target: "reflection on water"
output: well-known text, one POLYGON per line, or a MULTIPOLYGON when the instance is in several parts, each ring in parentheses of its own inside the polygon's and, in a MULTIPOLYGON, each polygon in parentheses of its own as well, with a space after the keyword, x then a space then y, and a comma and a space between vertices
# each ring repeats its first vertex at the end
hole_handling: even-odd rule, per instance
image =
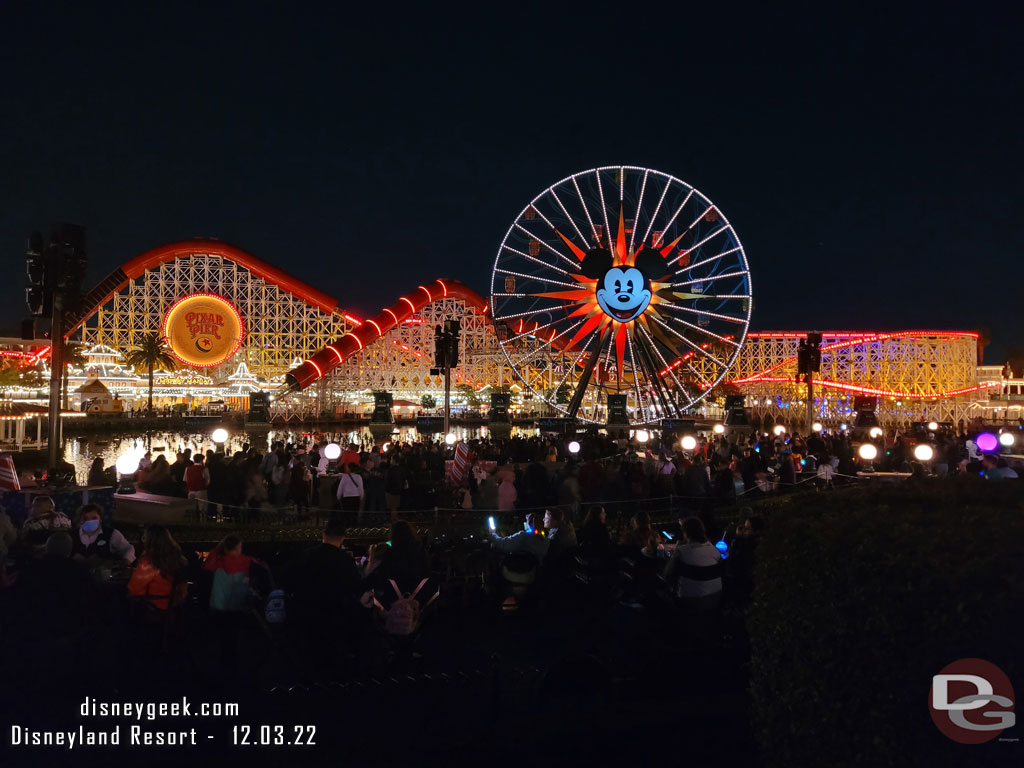
MULTIPOLYGON (((101 456, 105 467, 112 467, 118 458, 124 454, 151 451, 154 458, 161 453, 165 454, 168 461, 173 463, 177 452, 190 448, 194 452, 217 448, 209 436, 217 426, 213 425, 207 431, 196 433, 174 432, 155 432, 144 434, 126 432, 85 436, 64 439, 64 459, 75 466, 79 482, 85 483, 92 461, 101 456)), ((368 447, 374 445, 374 439, 366 427, 348 431, 311 431, 300 428, 268 430, 264 427, 242 431, 230 431, 225 447, 230 453, 241 449, 248 443, 264 453, 273 442, 308 443, 324 440, 341 444, 355 442, 368 447)), ((461 427, 456 425, 452 430, 461 440, 488 436, 487 426, 461 427)), ((411 442, 418 439, 417 428, 409 426, 397 427, 392 441, 411 442)), ((512 435, 536 435, 538 429, 514 427, 512 435)), ((433 439, 440 440, 443 435, 432 435, 433 439)))

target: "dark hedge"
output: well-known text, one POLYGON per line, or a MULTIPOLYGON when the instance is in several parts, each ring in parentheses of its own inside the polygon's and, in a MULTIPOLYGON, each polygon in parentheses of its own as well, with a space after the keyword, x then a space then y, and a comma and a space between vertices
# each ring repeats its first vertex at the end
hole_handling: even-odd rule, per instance
MULTIPOLYGON (((1024 765, 1024 744, 993 741, 976 747, 954 743, 940 733, 929 716, 928 695, 931 677, 956 658, 981 657, 1001 667, 1014 685, 1017 700, 1024 694, 1022 622, 1024 599, 1024 484, 1015 481, 990 482, 937 480, 797 495, 786 504, 767 511, 768 528, 758 552, 757 587, 749 621, 752 656, 751 692, 755 730, 766 766, 1024 765)), ((1002 735, 1018 738, 1024 722, 1002 735)))

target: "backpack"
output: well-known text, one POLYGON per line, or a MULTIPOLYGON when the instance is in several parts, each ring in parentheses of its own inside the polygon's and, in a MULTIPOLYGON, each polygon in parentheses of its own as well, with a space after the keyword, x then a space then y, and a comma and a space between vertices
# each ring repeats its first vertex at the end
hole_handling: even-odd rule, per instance
MULTIPOLYGON (((416 598, 421 589, 426 585, 428 579, 424 577, 412 593, 403 594, 395 581, 391 578, 389 581, 396 594, 396 598, 388 610, 375 597, 374 602, 383 617, 385 630, 389 635, 402 636, 408 636, 414 633, 419 626, 422 610, 419 602, 416 598)), ((437 596, 436 591, 427 604, 428 606, 437 596)))
POLYGON ((286 617, 285 592, 280 589, 274 589, 269 593, 265 608, 265 621, 269 624, 276 624, 285 623, 286 617))

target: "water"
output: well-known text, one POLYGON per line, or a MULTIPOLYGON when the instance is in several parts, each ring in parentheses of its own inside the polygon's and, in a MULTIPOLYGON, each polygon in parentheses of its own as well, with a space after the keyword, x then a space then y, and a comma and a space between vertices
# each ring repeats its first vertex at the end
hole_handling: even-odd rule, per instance
MULTIPOLYGON (((75 467, 79 482, 85 484, 93 459, 101 456, 105 467, 112 467, 120 456, 127 454, 141 455, 149 450, 154 458, 162 452, 172 464, 178 452, 190 447, 193 453, 216 448, 210 435, 217 426, 212 426, 204 432, 194 433, 156 431, 144 434, 125 432, 98 434, 64 439, 64 459, 75 467)), ((313 431, 299 427, 292 429, 268 429, 264 427, 240 431, 230 431, 224 447, 231 452, 239 451, 247 442, 263 453, 275 442, 305 443, 310 446, 314 441, 325 440, 343 445, 352 442, 371 447, 375 441, 367 427, 346 431, 313 431)), ((461 440, 488 436, 487 426, 460 427, 455 425, 452 430, 461 440)), ((410 443, 419 439, 416 428, 411 426, 396 427, 397 436, 392 439, 410 443)), ((537 435, 538 429, 513 427, 512 435, 537 435)), ((442 435, 433 435, 434 440, 440 440, 442 435)))

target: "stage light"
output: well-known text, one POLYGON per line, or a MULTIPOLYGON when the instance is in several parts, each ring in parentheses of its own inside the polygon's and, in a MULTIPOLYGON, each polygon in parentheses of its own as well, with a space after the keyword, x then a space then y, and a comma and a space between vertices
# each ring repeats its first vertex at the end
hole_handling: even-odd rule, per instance
POLYGON ((880 437, 883 433, 883 431, 880 427, 872 427, 869 431, 869 436, 873 439, 880 437))
POLYGON ((456 444, 458 438, 454 432, 446 434, 445 441, 448 446, 456 444))
POLYGON ((581 448, 580 443, 574 440, 568 444, 568 451, 573 455, 577 455, 581 448))
POLYGON ((324 447, 324 456, 330 461, 336 461, 341 455, 341 449, 339 445, 335 443, 331 443, 324 447))
POLYGON ((1004 432, 999 435, 999 442, 1002 446, 1007 447, 1012 447, 1015 443, 1015 437, 1012 433, 1008 432, 1004 432))
POLYGON ((976 444, 979 450, 986 452, 996 451, 998 445, 998 441, 995 435, 991 433, 980 433, 976 439, 976 444))
POLYGON ((216 428, 212 433, 211 438, 214 443, 221 444, 225 443, 228 438, 228 431, 223 428, 216 428))
POLYGON ((635 436, 637 441, 642 444, 647 443, 650 437, 648 431, 642 429, 636 431, 635 436))
POLYGON ((714 433, 719 435, 724 433, 725 429, 724 425, 720 424, 715 424, 713 428, 714 433))
POLYGON ((821 432, 822 430, 822 426, 820 422, 815 422, 812 426, 812 430, 815 432, 821 432))
POLYGON ((934 452, 930 445, 922 443, 915 446, 914 453, 916 460, 924 462, 929 461, 933 458, 934 452))
POLYGON ((693 436, 687 435, 682 438, 681 443, 682 449, 688 451, 692 451, 696 448, 697 444, 696 440, 693 436))
POLYGON ((783 425, 779 424, 774 427, 774 433, 776 436, 780 436, 785 433, 786 429, 783 425))
POLYGON ((935 421, 931 421, 927 424, 927 428, 931 431, 937 431, 939 424, 935 421))
POLYGON ((866 461, 873 461, 877 456, 878 452, 876 447, 870 443, 864 443, 859 447, 858 452, 860 458, 866 461))
POLYGON ((125 454, 118 458, 115 465, 117 472, 121 475, 132 475, 137 471, 140 461, 139 454, 125 454))

